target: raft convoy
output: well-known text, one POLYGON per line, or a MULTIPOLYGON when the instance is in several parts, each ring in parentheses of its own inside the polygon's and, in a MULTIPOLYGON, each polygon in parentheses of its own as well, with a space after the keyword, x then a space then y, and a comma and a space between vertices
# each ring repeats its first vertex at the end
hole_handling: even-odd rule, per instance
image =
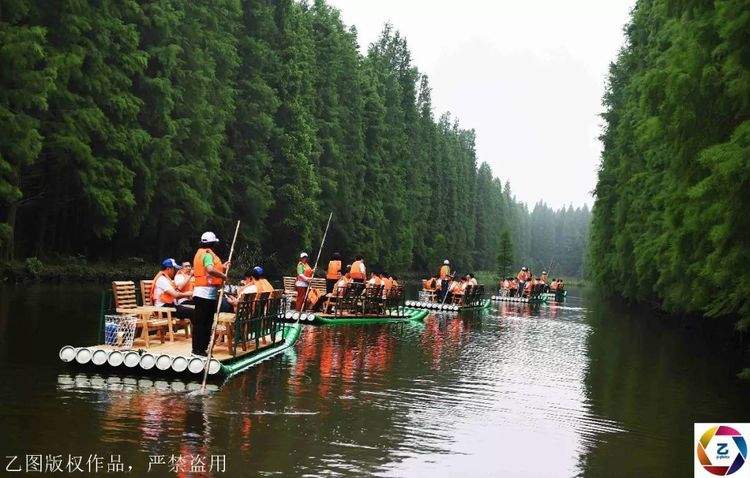
MULTIPOLYGON (((292 347, 301 335, 302 324, 321 325, 358 325, 421 322, 432 312, 455 315, 490 308, 493 301, 501 301, 538 304, 564 301, 567 293, 563 290, 538 292, 525 297, 510 296, 505 290, 486 298, 484 285, 478 284, 471 273, 457 281, 451 276, 447 259, 438 276, 424 280, 417 300, 405 300, 404 285, 399 285, 394 278, 383 279, 376 273, 369 282, 349 280, 342 289, 334 288, 346 276, 350 276, 350 269, 334 284, 328 276, 327 280, 313 278, 308 267, 298 267, 298 277, 284 277, 284 288, 265 290, 260 280, 253 281, 251 275, 248 283, 259 286, 249 289, 220 285, 230 299, 215 317, 215 332, 210 358, 195 353, 195 320, 186 317, 195 306, 177 301, 166 304, 162 299, 169 297, 155 285, 164 269, 151 281, 141 280, 138 288, 133 281, 116 281, 101 297, 99 345, 76 347, 67 344, 59 350, 59 358, 64 362, 76 367, 139 375, 172 376, 199 378, 207 368, 208 379, 223 381, 292 347)), ((178 266, 170 258, 162 264, 178 266)), ((364 264, 358 266, 364 275, 364 264)))

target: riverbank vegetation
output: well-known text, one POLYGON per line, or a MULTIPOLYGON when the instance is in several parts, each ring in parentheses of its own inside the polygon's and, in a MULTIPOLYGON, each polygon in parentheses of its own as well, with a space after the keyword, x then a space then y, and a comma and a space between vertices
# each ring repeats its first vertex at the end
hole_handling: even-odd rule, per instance
POLYGON ((134 256, 154 261, 168 255, 189 259, 200 233, 209 228, 227 238, 236 219, 242 219, 241 241, 266 261, 269 271, 286 270, 300 250, 314 247, 329 211, 335 212, 328 245, 351 254, 362 253, 375 265, 392 271, 433 269, 446 256, 463 269, 494 268, 501 230, 510 230, 517 261, 571 260, 569 275, 579 273, 582 253, 569 253, 588 223, 588 209, 554 211, 540 204, 530 213, 485 163, 477 164, 474 131, 465 129, 449 113, 434 117, 428 78, 413 65, 405 38, 388 26, 363 56, 359 51, 356 30, 343 25, 338 12, 320 0, 303 4, 288 0, 156 0, 84 2, 49 0, 12 0, 0 9, 0 242, 0 259, 21 261, 36 256, 47 265, 62 257, 82 255, 92 261, 112 262, 134 256), (535 252, 538 225, 554 216, 570 226, 543 226, 544 235, 556 227, 569 237, 542 254, 535 252))
POLYGON ((750 201, 750 8, 746 1, 724 0, 713 2, 673 2, 665 0, 639 0, 626 29, 627 42, 610 71, 608 89, 604 98, 605 112, 604 148, 595 195, 591 241, 591 270, 597 283, 608 291, 636 302, 654 303, 666 311, 711 316, 731 315, 739 317, 738 328, 747 329, 750 324, 750 217, 745 210, 750 201))

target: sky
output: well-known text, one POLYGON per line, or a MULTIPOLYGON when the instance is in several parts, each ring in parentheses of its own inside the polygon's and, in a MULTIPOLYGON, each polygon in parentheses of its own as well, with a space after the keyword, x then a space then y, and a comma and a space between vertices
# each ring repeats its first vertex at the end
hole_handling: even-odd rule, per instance
POLYGON ((476 129, 478 160, 487 162, 499 178, 510 181, 512 194, 531 206, 541 199, 552 207, 592 205, 601 145, 598 139, 601 129, 601 101, 609 67, 623 43, 623 27, 628 19, 635 0, 464 0, 460 2, 443 0, 329 0, 330 4, 338 7, 345 24, 356 26, 362 53, 378 37, 385 23, 390 22, 407 39, 414 65, 429 77, 436 117, 448 110, 465 129, 476 129))

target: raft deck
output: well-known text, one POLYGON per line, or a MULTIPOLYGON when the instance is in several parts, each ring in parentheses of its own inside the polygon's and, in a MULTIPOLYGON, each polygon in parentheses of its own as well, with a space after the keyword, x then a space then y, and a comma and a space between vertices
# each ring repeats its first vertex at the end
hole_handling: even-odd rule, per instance
MULTIPOLYGON (((97 345, 86 347, 63 346, 58 354, 61 360, 74 366, 99 368, 119 372, 158 374, 199 375, 203 373, 206 362, 205 358, 191 357, 191 340, 183 336, 174 340, 142 347, 135 345, 129 349, 125 350, 109 345, 97 345)), ((300 333, 300 324, 291 324, 277 331, 275 343, 270 335, 259 338, 257 346, 254 341, 247 342, 245 350, 238 346, 236 355, 232 355, 226 345, 215 346, 208 374, 213 377, 225 377, 233 375, 294 345, 300 333)))

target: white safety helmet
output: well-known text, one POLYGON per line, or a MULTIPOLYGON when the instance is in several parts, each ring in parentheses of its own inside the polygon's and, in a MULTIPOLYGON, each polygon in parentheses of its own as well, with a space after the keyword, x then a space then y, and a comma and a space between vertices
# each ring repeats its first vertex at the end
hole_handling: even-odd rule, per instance
POLYGON ((308 256, 309 255, 305 252, 302 252, 300 255, 300 259, 303 258, 307 258, 308 256))
POLYGON ((202 244, 219 242, 219 240, 217 237, 213 232, 207 231, 202 234, 201 238, 201 242, 202 244))
POLYGON ((449 265, 450 263, 448 259, 444 260, 444 265, 449 265))

